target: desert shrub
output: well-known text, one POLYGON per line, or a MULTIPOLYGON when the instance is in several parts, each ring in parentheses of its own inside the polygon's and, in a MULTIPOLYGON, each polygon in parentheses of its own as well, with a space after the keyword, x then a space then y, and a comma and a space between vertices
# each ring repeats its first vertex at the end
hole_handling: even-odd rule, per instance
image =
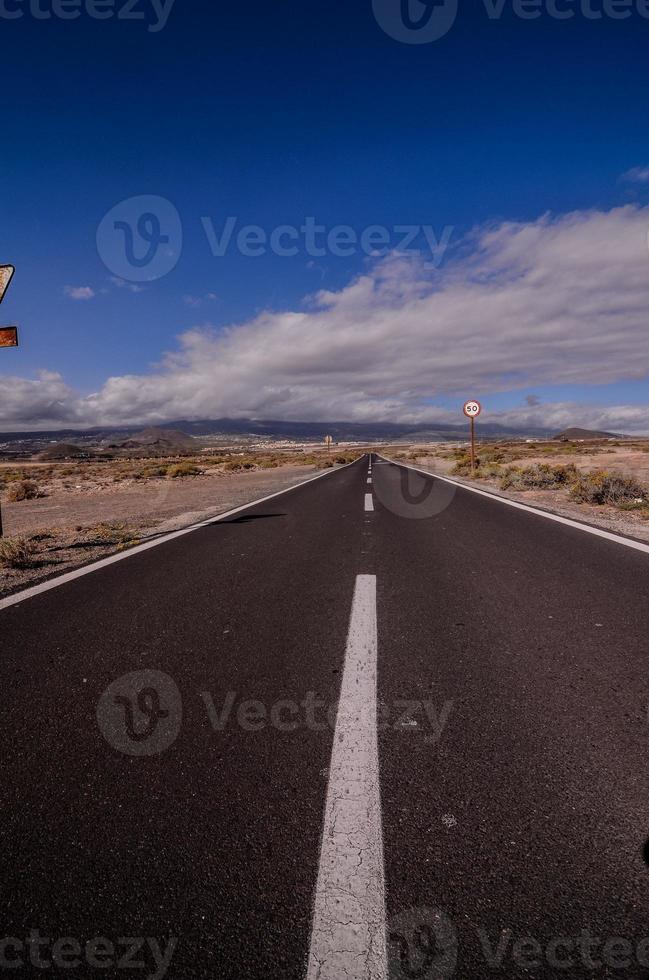
POLYGON ((600 505, 607 504, 618 506, 646 500, 647 496, 647 489, 633 478, 625 477, 605 471, 597 471, 592 473, 580 474, 573 483, 570 490, 571 499, 580 503, 588 503, 600 505))
POLYGON ((277 468, 279 464, 276 460, 270 459, 260 461, 260 466, 262 469, 277 468))
POLYGON ((619 509, 625 511, 635 511, 642 512, 642 516, 649 517, 649 500, 635 499, 629 502, 624 502, 619 505, 619 509))
POLYGON ((477 474, 478 478, 500 478, 502 474, 502 466, 496 462, 487 462, 479 467, 477 474))
POLYGON ((198 467, 190 463, 179 463, 166 468, 167 476, 173 479, 200 475, 202 470, 198 467))
POLYGON ((9 502, 17 502, 25 500, 34 499, 45 495, 35 481, 25 479, 13 483, 8 487, 7 494, 9 502))
POLYGON ((224 471, 229 472, 236 472, 242 470, 242 463, 231 460, 224 464, 224 471))
POLYGON ((7 568, 21 568, 29 566, 33 555, 36 550, 36 544, 29 540, 24 538, 0 538, 0 566, 7 568))
POLYGON ((331 459, 320 459, 316 465, 318 469, 332 468, 334 464, 331 459))
POLYGON ((101 523, 85 528, 77 528, 77 530, 84 531, 88 535, 84 540, 84 544, 107 545, 119 545, 132 542, 133 536, 131 531, 124 522, 101 523))
MULTIPOLYGON (((451 471, 452 475, 466 476, 471 474, 471 461, 470 456, 464 454, 457 456, 457 461, 451 471)), ((480 464, 480 460, 476 457, 476 468, 478 468, 480 464)))
POLYGON ((578 472, 573 465, 552 467, 548 464, 534 464, 527 467, 508 467, 501 477, 500 488, 504 490, 509 489, 524 491, 534 489, 556 489, 571 484, 578 476, 578 472))

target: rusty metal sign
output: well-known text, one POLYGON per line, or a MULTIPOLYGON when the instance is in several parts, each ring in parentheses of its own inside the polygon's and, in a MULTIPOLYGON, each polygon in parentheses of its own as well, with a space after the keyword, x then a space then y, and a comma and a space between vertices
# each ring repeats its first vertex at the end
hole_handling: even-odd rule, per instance
POLYGON ((9 347, 18 347, 18 331, 16 327, 0 327, 0 348, 9 347))
POLYGON ((1 303, 13 277, 16 268, 12 265, 4 265, 0 267, 0 301, 1 303))

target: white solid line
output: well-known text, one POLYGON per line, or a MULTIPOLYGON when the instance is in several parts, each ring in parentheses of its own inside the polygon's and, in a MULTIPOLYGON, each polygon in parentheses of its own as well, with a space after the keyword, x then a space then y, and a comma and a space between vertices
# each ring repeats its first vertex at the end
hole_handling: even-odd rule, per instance
POLYGON ((385 881, 377 735, 377 656, 376 575, 359 575, 356 579, 332 753, 314 910, 307 980, 387 980, 387 964, 385 914, 385 881))
POLYGON ((572 519, 553 514, 481 489, 469 486, 459 482, 422 469, 393 461, 385 458, 385 462, 411 470, 441 481, 451 484, 467 491, 483 496, 500 503, 591 534, 630 548, 649 554, 649 545, 626 537, 581 523, 572 519))
POLYGON ((365 511, 373 511, 374 509, 372 494, 369 493, 365 495, 365 511))
POLYGON ((201 522, 165 535, 122 552, 100 560, 52 579, 0 600, 0 611, 98 570, 202 528, 226 519, 259 504, 269 501, 290 491, 306 485, 349 466, 354 465, 354 461, 334 469, 328 469, 306 480, 264 497, 257 499, 201 522))

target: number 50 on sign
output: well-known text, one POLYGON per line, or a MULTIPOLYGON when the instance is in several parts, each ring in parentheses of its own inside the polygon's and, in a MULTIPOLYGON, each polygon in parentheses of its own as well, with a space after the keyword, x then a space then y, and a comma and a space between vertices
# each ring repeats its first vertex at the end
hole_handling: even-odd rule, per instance
POLYGON ((481 413, 481 407, 480 403, 474 400, 470 400, 465 403, 463 409, 465 415, 469 418, 474 418, 478 417, 481 413))

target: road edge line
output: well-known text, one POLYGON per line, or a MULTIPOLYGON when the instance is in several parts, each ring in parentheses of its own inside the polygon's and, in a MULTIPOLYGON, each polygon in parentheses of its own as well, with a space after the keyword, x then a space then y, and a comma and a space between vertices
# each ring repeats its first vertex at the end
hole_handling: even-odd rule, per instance
POLYGON ((556 514, 551 513, 520 502, 503 497, 496 493, 467 485, 444 476, 399 462, 386 457, 381 457, 384 461, 396 466, 405 468, 437 480, 448 483, 459 488, 485 497, 508 506, 557 522, 611 541, 618 544, 649 554, 649 544, 629 538, 556 514))
POLYGON ((0 600, 0 611, 98 570, 178 538, 242 512, 254 506, 264 503, 284 494, 354 465, 358 459, 337 468, 328 469, 308 479, 261 498, 252 501, 200 522, 167 534, 124 551, 107 557, 70 571, 0 600))

